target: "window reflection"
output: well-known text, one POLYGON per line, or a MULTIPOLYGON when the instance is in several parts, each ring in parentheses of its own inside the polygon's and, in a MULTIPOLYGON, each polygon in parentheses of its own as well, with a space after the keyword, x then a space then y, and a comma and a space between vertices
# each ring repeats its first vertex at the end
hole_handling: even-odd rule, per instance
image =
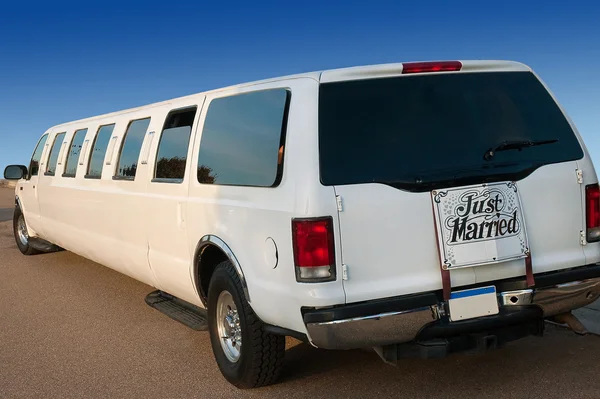
POLYGON ((42 136, 37 145, 31 160, 29 170, 29 176, 37 176, 39 172, 39 165, 44 147, 48 137, 48 133, 42 136))
POLYGON ((60 149, 64 139, 65 133, 60 133, 55 136, 54 142, 50 151, 47 167, 46 173, 53 175, 56 171, 56 167, 59 155, 60 149))
POLYGON ((168 179, 181 180, 184 178, 186 166, 188 149, 192 126, 196 115, 197 107, 186 108, 170 112, 165 121, 164 129, 161 135, 157 153, 154 177, 158 179, 168 179))
POLYGON ((75 177, 77 168, 80 153, 83 145, 84 139, 87 133, 87 129, 82 129, 76 131, 72 140, 70 148, 67 157, 66 167, 63 175, 75 177))
POLYGON ((156 172, 155 177, 169 179, 183 179, 185 171, 189 141, 191 130, 189 126, 181 127, 163 130, 157 157, 156 172))
POLYGON ((136 174, 138 160, 144 138, 150 122, 150 117, 145 119, 136 120, 131 122, 127 130, 122 147, 117 168, 117 176, 124 177, 134 178, 136 174))
POLYGON ((264 186, 268 187, 276 184, 280 174, 283 156, 282 139, 283 125, 289 92, 283 88, 263 91, 247 93, 213 100, 210 104, 202 133, 197 174, 198 181, 205 184, 264 186))
POLYGON ((87 175, 89 177, 101 177, 103 165, 108 145, 115 125, 111 124, 112 125, 101 126, 98 131, 93 143, 87 175))

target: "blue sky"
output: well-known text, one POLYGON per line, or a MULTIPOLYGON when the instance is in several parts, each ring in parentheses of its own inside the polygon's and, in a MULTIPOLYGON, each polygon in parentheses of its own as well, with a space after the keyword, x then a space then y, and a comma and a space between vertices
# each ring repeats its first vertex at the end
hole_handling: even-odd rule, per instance
POLYGON ((159 2, 103 2, 98 4, 49 2, 44 4, 10 2, 0 6, 0 169, 11 163, 27 164, 36 142, 45 129, 58 123, 150 103, 236 83, 321 69, 379 63, 443 59, 511 59, 529 64, 549 85, 578 127, 594 160, 600 161, 600 4, 592 2, 527 2, 507 0, 493 5, 478 1, 446 2, 330 2, 308 0, 301 2, 159 2))

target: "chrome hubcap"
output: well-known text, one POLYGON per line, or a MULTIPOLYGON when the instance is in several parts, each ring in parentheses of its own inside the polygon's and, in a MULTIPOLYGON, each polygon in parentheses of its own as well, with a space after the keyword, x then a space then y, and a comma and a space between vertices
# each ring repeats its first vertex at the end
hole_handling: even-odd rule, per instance
POLYGON ((216 312, 217 327, 221 345, 224 352, 229 361, 236 363, 240 357, 242 342, 242 334, 239 316, 235 303, 231 294, 227 291, 222 291, 217 299, 216 312))
POLYGON ((17 234, 20 242, 24 245, 28 245, 28 238, 29 238, 28 234, 27 229, 23 215, 20 215, 18 220, 17 223, 17 234))

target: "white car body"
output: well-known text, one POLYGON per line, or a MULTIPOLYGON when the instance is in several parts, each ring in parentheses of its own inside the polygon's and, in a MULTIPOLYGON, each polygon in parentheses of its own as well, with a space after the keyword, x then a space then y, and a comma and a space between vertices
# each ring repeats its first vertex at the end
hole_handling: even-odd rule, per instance
MULTIPOLYGON (((431 191, 412 192, 376 182, 326 185, 321 183, 319 152, 319 93, 321 85, 337 82, 391 78, 411 79, 400 63, 324 71, 262 81, 210 91, 137 108, 58 125, 47 130, 48 137, 41 158, 39 175, 19 182, 15 190, 26 221, 29 236, 41 238, 200 307, 207 306, 199 268, 199 252, 206 245, 216 246, 231 259, 245 283, 247 300, 262 322, 305 336, 313 345, 328 348, 380 346, 412 339, 419 330, 400 336, 373 338, 373 334, 350 339, 338 330, 323 332, 322 328, 344 328, 341 320, 306 320, 305 311, 321 311, 347 305, 441 291, 443 286, 431 191), (285 155, 280 183, 275 187, 255 187, 199 183, 194 176, 207 112, 213 99, 282 87, 291 93, 285 136, 285 155), (297 282, 291 222, 294 218, 332 217, 335 257, 333 282, 297 282), (169 111, 190 106, 199 107, 191 131, 184 180, 177 184, 152 181, 160 133, 169 111), (100 179, 85 178, 91 145, 84 146, 74 178, 62 177, 66 150, 61 151, 55 176, 43 174, 55 133, 66 132, 64 140, 67 144, 77 129, 87 128, 86 142, 92 143, 99 126, 115 123, 100 179), (124 135, 130 120, 151 117, 138 162, 135 180, 113 179, 124 135)), ((580 159, 545 165, 517 181, 534 275, 594 265, 600 261, 600 243, 586 241, 586 186, 599 183, 592 162, 577 129, 561 109, 583 151, 580 159)), ((450 270, 451 289, 487 285, 503 280, 525 279, 525 259, 520 257, 509 260, 450 270)), ((534 72, 521 63, 502 61, 463 61, 460 71, 427 73, 433 75, 502 72, 534 72)), ((385 316, 404 313, 407 309, 389 310, 359 317, 347 316, 342 322, 363 318, 388 334, 393 328, 384 324, 385 316)), ((426 304, 426 323, 444 316, 437 303, 426 304)), ((575 308, 589 302, 590 298, 577 302, 575 308)))

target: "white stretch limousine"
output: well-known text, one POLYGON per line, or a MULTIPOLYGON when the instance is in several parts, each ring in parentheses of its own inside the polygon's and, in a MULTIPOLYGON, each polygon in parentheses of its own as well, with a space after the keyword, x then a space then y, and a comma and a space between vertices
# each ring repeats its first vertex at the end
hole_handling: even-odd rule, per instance
POLYGON ((546 318, 585 332, 570 311, 596 300, 600 292, 600 193, 596 173, 580 134, 547 88, 526 65, 505 61, 448 61, 393 64, 330 70, 239 85, 55 126, 43 133, 28 167, 13 164, 4 171, 6 179, 17 179, 14 231, 18 248, 26 255, 64 248, 157 288, 146 299, 148 304, 197 330, 208 330, 218 366, 228 381, 242 389, 274 383, 282 369, 286 335, 302 339, 317 347, 332 349, 372 348, 389 364, 409 355, 436 357, 463 350, 492 348, 528 335, 542 335, 546 318))

